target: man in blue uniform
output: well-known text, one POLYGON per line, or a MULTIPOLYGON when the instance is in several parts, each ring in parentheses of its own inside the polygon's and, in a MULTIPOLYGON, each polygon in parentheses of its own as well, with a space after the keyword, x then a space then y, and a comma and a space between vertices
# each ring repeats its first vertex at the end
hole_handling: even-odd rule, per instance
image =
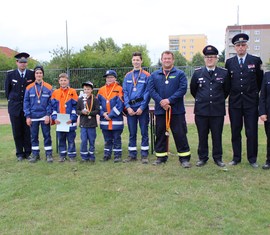
POLYGON ((259 101, 259 114, 260 118, 264 123, 265 132, 267 139, 267 146, 266 151, 267 149, 266 156, 266 161, 264 165, 263 164, 262 169, 266 169, 264 170, 270 169, 270 71, 266 71, 268 72, 265 72, 263 82, 261 89, 259 101))
POLYGON ((195 105, 194 109, 196 128, 197 126, 199 140, 198 153, 199 160, 196 164, 196 166, 200 167, 205 165, 209 159, 208 154, 209 154, 208 147, 208 133, 211 131, 213 149, 212 154, 215 164, 221 167, 225 166, 222 160, 222 135, 225 113, 225 100, 229 92, 229 87, 228 72, 227 70, 216 66, 218 59, 218 51, 213 45, 208 45, 203 50, 205 66, 195 70, 191 80, 190 87, 191 94, 195 99, 195 105))
POLYGON ((148 77, 151 75, 141 67, 143 62, 142 55, 139 51, 132 54, 132 60, 133 70, 127 73, 125 77, 123 82, 124 104, 127 111, 127 120, 129 132, 129 144, 128 148, 129 152, 129 157, 122 162, 131 162, 137 160, 137 127, 139 122, 142 139, 141 140, 141 150, 140 152, 141 156, 141 160, 143 164, 147 164, 148 162, 149 141, 148 134, 149 112, 149 108, 148 106, 150 99, 149 93, 147 89, 148 77))
POLYGON ((191 168, 190 159, 191 155, 186 133, 187 135, 187 129, 185 117, 185 110, 183 98, 187 90, 187 80, 184 72, 174 67, 174 54, 169 51, 164 51, 161 56, 162 68, 152 73, 149 79, 149 90, 150 96, 154 99, 155 103, 156 129, 156 136, 155 149, 157 160, 152 164, 157 165, 167 162, 168 156, 168 137, 170 127, 174 138, 180 163, 185 168, 191 168))
POLYGON ((231 138, 233 150, 233 158, 229 165, 236 165, 241 162, 242 153, 241 132, 244 122, 246 138, 247 154, 248 161, 252 167, 257 168, 258 166, 257 162, 258 142, 258 97, 262 82, 263 76, 263 71, 261 68, 262 62, 260 58, 247 53, 249 35, 241 33, 234 36, 232 39, 237 55, 227 60, 225 66, 228 70, 230 78, 231 88, 229 96, 229 112, 231 127, 232 138, 231 138))
POLYGON ((5 82, 5 94, 8 101, 8 110, 12 127, 13 136, 16 148, 16 152, 17 160, 20 161, 29 157, 31 153, 31 142, 30 131, 29 126, 27 126, 23 111, 23 105, 25 90, 25 88, 35 80, 33 71, 27 69, 27 60, 30 54, 23 52, 15 55, 17 67, 18 68, 14 70, 8 71, 7 76, 5 82))

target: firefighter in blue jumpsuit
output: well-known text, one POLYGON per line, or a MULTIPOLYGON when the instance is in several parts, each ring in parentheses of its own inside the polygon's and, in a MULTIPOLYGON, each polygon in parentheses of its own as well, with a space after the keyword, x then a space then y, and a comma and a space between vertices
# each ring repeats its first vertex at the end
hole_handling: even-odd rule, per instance
POLYGON ((21 161, 30 157, 31 151, 31 139, 30 130, 29 126, 27 126, 23 111, 23 102, 24 98, 25 90, 27 86, 35 81, 34 74, 32 70, 27 69, 28 57, 31 56, 27 53, 23 52, 16 55, 15 56, 18 69, 8 71, 7 76, 5 82, 5 94, 8 101, 8 110, 10 118, 12 128, 13 136, 16 148, 16 156, 18 161, 21 161))
POLYGON ((247 52, 249 36, 246 34, 242 33, 234 36, 232 39, 237 55, 226 60, 225 66, 228 70, 230 78, 231 87, 229 97, 229 114, 231 126, 233 154, 233 158, 229 165, 236 165, 241 162, 242 148, 241 133, 243 126, 243 122, 244 122, 246 138, 247 154, 248 161, 252 167, 257 168, 258 166, 257 162, 258 142, 258 110, 259 90, 260 92, 263 76, 263 71, 261 68, 262 62, 259 57, 248 54, 247 52))
POLYGON ((191 94, 195 99, 195 105, 194 110, 195 118, 195 122, 198 132, 199 141, 198 150, 199 161, 195 165, 199 167, 205 165, 209 159, 208 154, 209 154, 208 147, 208 135, 211 130, 213 152, 212 154, 215 164, 221 167, 225 166, 222 160, 222 134, 224 122, 224 117, 226 113, 225 108, 225 100, 229 92, 229 83, 228 72, 227 70, 216 66, 218 59, 218 51, 213 45, 208 45, 203 50, 205 66, 195 70, 191 80, 190 87, 191 94))
POLYGON ((141 160, 143 164, 147 164, 148 162, 149 140, 148 135, 149 113, 149 108, 148 106, 150 99, 149 93, 147 89, 148 78, 150 75, 147 71, 143 70, 141 66, 143 61, 142 59, 142 55, 139 51, 132 54, 132 62, 134 69, 126 74, 123 82, 124 104, 127 111, 127 121, 129 132, 129 144, 128 148, 129 152, 129 157, 122 162, 129 162, 137 160, 137 130, 138 122, 140 129, 142 138, 141 143, 141 160))
POLYGON ((44 147, 46 154, 46 159, 48 163, 53 162, 52 153, 52 142, 50 132, 50 116, 52 112, 51 101, 52 89, 51 85, 43 81, 44 71, 42 66, 36 66, 34 69, 35 78, 35 82, 27 86, 24 99, 24 111, 27 125, 30 126, 31 132, 32 154, 31 159, 30 157, 29 162, 34 163, 40 159, 39 136, 39 126, 41 126, 42 132, 44 139, 44 147))
POLYGON ((155 100, 155 109, 154 113, 156 118, 156 136, 155 149, 157 160, 152 164, 159 165, 166 162, 168 158, 168 144, 166 144, 169 133, 167 128, 170 127, 175 142, 180 163, 185 168, 191 168, 190 159, 191 155, 187 137, 187 127, 185 117, 184 96, 187 90, 187 80, 184 72, 174 67, 174 54, 169 51, 164 51, 161 56, 162 68, 152 73, 149 79, 149 84, 148 82, 150 96, 155 100), (166 113, 169 113, 170 118, 165 118, 167 117, 166 113))

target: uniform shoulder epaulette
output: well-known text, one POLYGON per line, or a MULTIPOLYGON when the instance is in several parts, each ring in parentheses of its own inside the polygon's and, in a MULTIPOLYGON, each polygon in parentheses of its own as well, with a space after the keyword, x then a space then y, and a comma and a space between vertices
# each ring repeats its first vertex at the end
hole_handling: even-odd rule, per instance
POLYGON ((33 69, 29 69, 29 70, 34 72, 34 70, 33 69))
POLYGON ((194 71, 201 70, 203 68, 201 67, 197 68, 195 68, 194 71))
POLYGON ((222 67, 219 67, 222 69, 226 71, 227 71, 227 69, 222 67))
POLYGON ((13 72, 15 70, 13 69, 9 70, 8 69, 7 73, 13 72))

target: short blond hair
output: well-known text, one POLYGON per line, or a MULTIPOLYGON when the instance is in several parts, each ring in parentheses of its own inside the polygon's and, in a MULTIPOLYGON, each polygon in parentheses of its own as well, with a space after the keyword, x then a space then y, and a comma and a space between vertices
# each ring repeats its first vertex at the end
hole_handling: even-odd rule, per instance
POLYGON ((58 79, 63 78, 67 78, 69 80, 68 74, 66 73, 61 73, 58 78, 58 79))

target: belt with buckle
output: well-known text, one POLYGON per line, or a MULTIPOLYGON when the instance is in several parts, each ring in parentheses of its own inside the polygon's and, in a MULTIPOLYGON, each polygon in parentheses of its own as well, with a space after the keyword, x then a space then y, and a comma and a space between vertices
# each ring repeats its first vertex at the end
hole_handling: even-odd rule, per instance
POLYGON ((133 105, 144 100, 143 99, 141 96, 141 98, 133 99, 135 100, 130 100, 129 103, 131 105, 133 105))

